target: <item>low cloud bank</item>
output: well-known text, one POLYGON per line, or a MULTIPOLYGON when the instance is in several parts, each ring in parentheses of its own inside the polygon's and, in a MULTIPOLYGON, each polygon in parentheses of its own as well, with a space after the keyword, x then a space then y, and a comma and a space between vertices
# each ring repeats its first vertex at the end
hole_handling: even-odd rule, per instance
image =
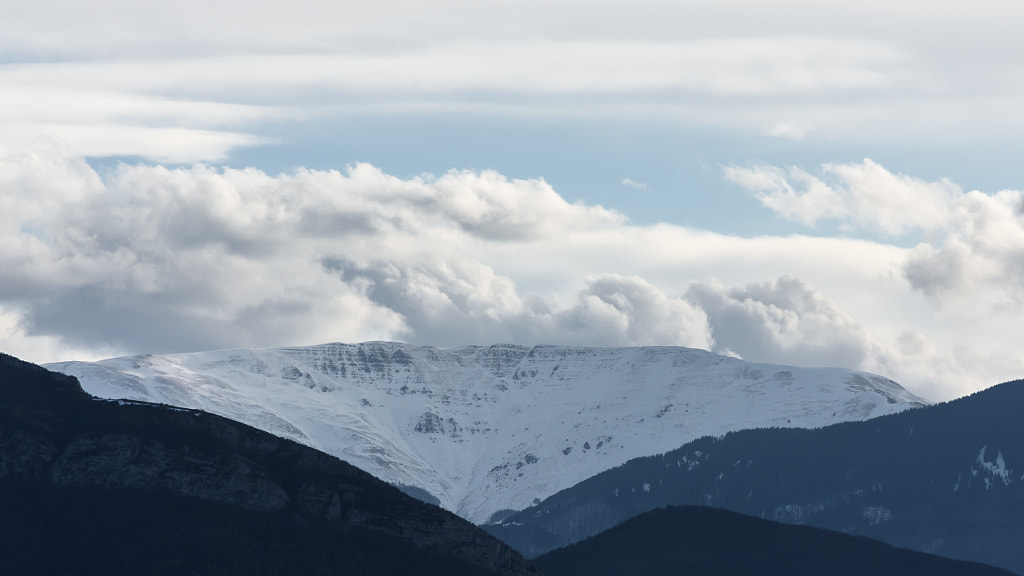
POLYGON ((977 318, 947 312, 949 305, 971 294, 977 309, 1002 310, 1002 319, 1016 319, 1023 240, 1019 192, 963 193, 947 182, 927 183, 889 173, 873 162, 829 168, 833 183, 802 173, 771 168, 733 169, 727 176, 751 189, 770 208, 797 219, 839 218, 853 226, 878 226, 884 231, 925 230, 938 240, 909 249, 844 239, 730 237, 667 225, 632 226, 623 215, 600 207, 568 203, 543 180, 512 180, 494 172, 456 172, 401 180, 363 163, 341 172, 301 170, 275 176, 251 169, 123 165, 101 176, 80 158, 51 149, 0 153, 0 212, 9 215, 0 222, 0 345, 35 361, 130 353, 389 339, 436 345, 506 342, 609 346, 678 345, 704 348, 756 361, 868 369, 896 378, 927 397, 948 398, 1018 375, 1023 366, 1003 346, 1016 327, 981 335, 977 318), (892 223, 903 206, 919 200, 931 207, 907 222, 892 223), (906 317, 892 318, 892 299, 906 303, 906 317), (836 253, 852 255, 847 262, 836 262, 836 253))

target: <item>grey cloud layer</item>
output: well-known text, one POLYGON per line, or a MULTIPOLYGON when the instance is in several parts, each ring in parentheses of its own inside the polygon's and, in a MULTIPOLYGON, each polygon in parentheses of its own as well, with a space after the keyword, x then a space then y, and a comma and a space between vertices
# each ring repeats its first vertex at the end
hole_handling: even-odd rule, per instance
MULTIPOLYGON (((890 299, 914 305, 912 287, 934 296, 969 288, 993 274, 1013 274, 1016 245, 998 241, 1019 222, 1019 194, 964 194, 950 210, 949 222, 962 222, 937 249, 926 244, 909 251, 867 242, 805 238, 734 238, 666 225, 632 227, 621 215, 596 206, 568 203, 543 180, 510 180, 494 172, 454 171, 439 177, 398 179, 368 165, 355 165, 345 172, 300 170, 275 177, 253 170, 125 165, 101 177, 81 159, 49 149, 0 154, 0 208, 6 216, 0 225, 0 342, 53 360, 72 351, 155 352, 393 338, 434 345, 497 342, 696 346, 760 361, 873 369, 894 377, 907 374, 922 394, 955 395, 957 385, 932 369, 949 348, 941 329, 915 332, 913 324, 894 322, 884 307, 890 299), (950 248, 963 244, 967 257, 950 248)), ((968 385, 990 384, 983 370, 968 385)), ((959 356, 973 366, 978 355, 968 350, 959 356)))
POLYGON ((636 119, 788 138, 814 136, 889 145, 896 136, 912 143, 982 141, 1015 138, 1021 129, 1021 38, 1011 23, 1021 10, 1007 3, 950 2, 929 6, 926 20, 916 11, 878 1, 852 3, 674 2, 653 1, 583 5, 575 0, 531 2, 379 2, 363 7, 311 0, 284 5, 180 2, 164 5, 112 0, 102 10, 63 0, 6 5, 0 35, 0 132, 5 140, 18 142, 54 138, 78 153, 92 156, 139 155, 161 162, 220 161, 235 148, 266 143, 258 134, 261 122, 356 114, 402 115, 438 112, 499 117, 636 119))

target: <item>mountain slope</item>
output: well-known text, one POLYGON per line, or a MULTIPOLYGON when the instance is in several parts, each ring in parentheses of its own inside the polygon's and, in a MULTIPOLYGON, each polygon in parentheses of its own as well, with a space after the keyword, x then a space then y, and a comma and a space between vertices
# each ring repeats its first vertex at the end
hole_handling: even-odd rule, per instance
POLYGON ((705 574, 719 576, 775 575, 884 576, 926 575, 931 576, 1011 576, 1011 572, 981 564, 950 559, 890 546, 875 540, 804 526, 787 525, 709 507, 671 507, 647 512, 589 539, 551 552, 536 559, 535 564, 551 576, 658 576, 666 574, 705 574))
POLYGON ((0 354, 0 539, 4 552, 0 560, 0 572, 7 574, 404 574, 526 575, 536 572, 518 554, 474 526, 448 512, 420 502, 334 457, 218 416, 163 406, 92 399, 72 379, 0 354))
POLYGON ((883 377, 837 369, 806 369, 751 363, 687 348, 596 348, 499 346, 444 349, 380 342, 353 345, 338 344, 270 350, 236 350, 160 356, 136 356, 93 363, 71 362, 48 367, 78 377, 87 391, 98 396, 151 401, 215 412, 334 454, 391 483, 424 491, 446 508, 476 523, 498 518, 629 459, 673 449, 694 438, 745 428, 784 425, 814 427, 901 411, 926 403, 883 377))
POLYGON ((784 522, 805 524, 863 535, 908 548, 1000 566, 1024 574, 1024 418, 1024 380, 1003 384, 955 401, 862 422, 847 422, 816 430, 776 429, 739 431, 720 438, 703 438, 661 455, 637 459, 589 479, 487 529, 530 556, 591 536, 638 514, 661 506, 699 503, 784 522))

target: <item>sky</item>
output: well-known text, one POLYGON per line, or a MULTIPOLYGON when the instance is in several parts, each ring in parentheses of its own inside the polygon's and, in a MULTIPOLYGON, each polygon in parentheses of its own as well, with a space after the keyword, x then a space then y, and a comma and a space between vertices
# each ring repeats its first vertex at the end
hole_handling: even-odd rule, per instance
POLYGON ((292 2, 0 1, 0 350, 37 362, 244 347, 269 347, 383 339, 439 346, 490 343, 694 346, 758 362, 851 368, 879 373, 932 400, 949 400, 1024 374, 1024 135, 1024 5, 1001 2, 587 0, 292 2))

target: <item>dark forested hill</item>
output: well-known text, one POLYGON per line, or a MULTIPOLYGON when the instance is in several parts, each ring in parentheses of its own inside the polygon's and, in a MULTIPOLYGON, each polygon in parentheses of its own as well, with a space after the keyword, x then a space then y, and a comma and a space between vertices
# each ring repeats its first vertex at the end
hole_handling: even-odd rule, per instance
POLYGON ((874 540, 811 527, 786 525, 709 507, 671 507, 647 512, 589 539, 548 553, 536 559, 536 564, 551 576, 658 576, 670 574, 729 576, 799 576, 803 575, 860 576, 1008 576, 1013 573, 998 568, 897 548, 874 540))
POLYGON ((725 508, 753 516, 869 536, 896 545, 949 557, 979 561, 1024 573, 1024 417, 1024 380, 1006 383, 962 399, 862 422, 844 423, 817 430, 778 429, 741 431, 718 438, 703 438, 663 455, 637 459, 587 480, 487 529, 531 556, 586 538, 643 512, 667 505, 696 504, 725 508))
POLYGON ((536 571, 517 553, 473 525, 437 507, 426 505, 336 458, 226 419, 205 413, 146 404, 96 400, 83 393, 76 380, 0 354, 0 574, 42 574, 373 574, 530 574, 536 571))

